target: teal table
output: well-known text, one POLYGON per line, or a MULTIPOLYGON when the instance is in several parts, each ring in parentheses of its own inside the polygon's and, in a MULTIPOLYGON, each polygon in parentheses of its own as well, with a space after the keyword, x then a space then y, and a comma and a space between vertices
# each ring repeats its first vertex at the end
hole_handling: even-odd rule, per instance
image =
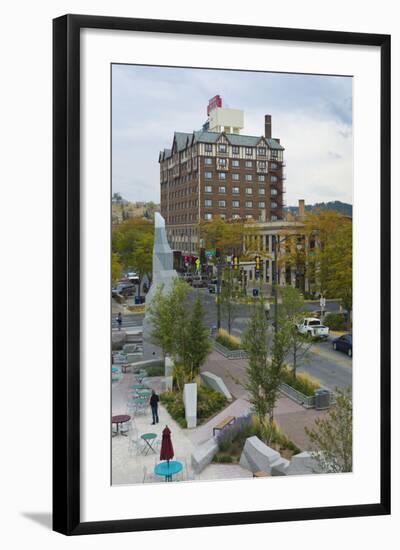
POLYGON ((147 446, 144 450, 143 452, 146 456, 151 450, 154 454, 156 452, 152 444, 157 437, 157 434, 153 433, 146 433, 141 435, 142 440, 143 439, 147 446))
POLYGON ((172 476, 182 471, 183 467, 182 463, 178 461, 165 461, 156 465, 154 471, 156 475, 163 476, 165 477, 165 481, 170 482, 172 481, 172 476))
POLYGON ((139 389, 135 391, 137 392, 137 394, 141 397, 149 397, 151 394, 152 393, 151 390, 147 389, 139 389))

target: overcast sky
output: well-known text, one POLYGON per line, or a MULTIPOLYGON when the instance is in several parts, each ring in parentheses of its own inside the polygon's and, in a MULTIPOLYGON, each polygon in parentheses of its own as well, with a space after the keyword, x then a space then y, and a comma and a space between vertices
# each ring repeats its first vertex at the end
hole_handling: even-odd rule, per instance
POLYGON ((336 200, 352 203, 352 79, 347 77, 245 72, 236 71, 114 65, 112 71, 112 178, 113 192, 120 192, 124 198, 133 201, 159 201, 159 172, 158 155, 160 150, 171 147, 174 131, 192 132, 201 128, 206 119, 206 109, 209 99, 218 93, 222 96, 223 106, 244 110, 244 128, 241 133, 256 136, 264 134, 264 114, 272 114, 272 136, 280 138, 285 149, 286 171, 286 205, 296 205, 299 198, 304 198, 307 203, 336 200))

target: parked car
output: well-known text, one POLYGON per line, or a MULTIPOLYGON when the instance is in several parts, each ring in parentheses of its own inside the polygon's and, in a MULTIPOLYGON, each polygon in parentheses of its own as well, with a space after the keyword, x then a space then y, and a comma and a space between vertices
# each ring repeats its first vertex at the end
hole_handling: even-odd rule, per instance
POLYGON ((335 350, 341 351, 345 353, 350 357, 352 357, 352 334, 345 334, 341 336, 334 339, 332 343, 334 351, 335 350))
POLYGON ((191 283, 192 287, 197 288, 206 288, 208 285, 208 278, 207 278, 200 276, 194 276, 192 281, 191 283))
POLYGON ((190 284, 192 283, 193 278, 193 274, 191 273, 182 273, 181 277, 182 275, 183 280, 190 284))
POLYGON ((124 297, 126 297, 135 295, 136 291, 136 289, 134 285, 129 285, 131 286, 125 286, 121 289, 119 293, 124 297))
POLYGON ((208 285, 208 289, 209 293, 216 293, 217 291, 217 284, 212 283, 208 285))
POLYGON ((327 339, 329 335, 329 327, 322 325, 320 319, 314 317, 310 318, 304 318, 301 323, 297 325, 298 331, 302 334, 308 334, 314 338, 318 338, 327 339))

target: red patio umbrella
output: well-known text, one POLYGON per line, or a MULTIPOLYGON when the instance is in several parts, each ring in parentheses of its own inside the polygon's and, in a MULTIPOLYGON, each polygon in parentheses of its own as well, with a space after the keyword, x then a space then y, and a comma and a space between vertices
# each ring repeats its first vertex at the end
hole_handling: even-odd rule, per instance
POLYGON ((163 430, 162 435, 162 440, 160 454, 160 460, 166 460, 169 462, 174 456, 174 452, 172 443, 171 438, 171 432, 167 425, 163 430))

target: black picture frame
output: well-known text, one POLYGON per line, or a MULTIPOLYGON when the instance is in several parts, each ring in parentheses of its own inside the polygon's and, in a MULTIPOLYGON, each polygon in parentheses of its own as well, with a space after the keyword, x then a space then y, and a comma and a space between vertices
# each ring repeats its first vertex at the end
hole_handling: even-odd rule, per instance
POLYGON ((53 530, 67 535, 71 535, 229 525, 380 515, 390 514, 390 36, 386 35, 207 23, 78 15, 66 15, 53 21, 53 230, 53 308, 53 518, 53 530), (380 471, 381 493, 379 502, 359 505, 229 513, 90 522, 83 523, 80 519, 80 247, 80 31, 85 28, 214 36, 370 46, 378 46, 381 52, 381 159, 380 182, 381 210, 381 297, 381 350, 380 391, 381 411, 380 471))

